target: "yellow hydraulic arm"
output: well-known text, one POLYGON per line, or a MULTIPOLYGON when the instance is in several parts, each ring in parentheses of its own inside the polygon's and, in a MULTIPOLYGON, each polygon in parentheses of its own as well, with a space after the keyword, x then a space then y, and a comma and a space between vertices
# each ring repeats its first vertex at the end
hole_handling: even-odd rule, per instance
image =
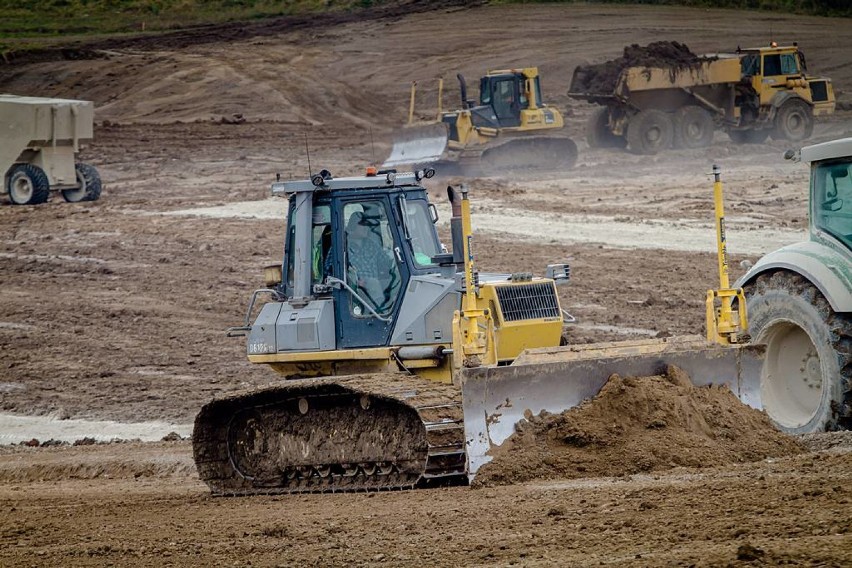
POLYGON ((717 165, 713 165, 715 218, 717 242, 717 253, 720 287, 715 290, 708 290, 706 301, 706 322, 707 340, 724 345, 736 344, 742 341, 747 331, 747 316, 745 298, 742 288, 730 289, 724 211, 723 193, 721 178, 721 168, 717 165), (734 310, 732 304, 733 298, 737 298, 738 309, 734 310))
POLYGON ((459 353, 461 357, 454 357, 454 360, 467 367, 474 367, 482 365, 494 365, 497 361, 493 318, 488 309, 481 309, 478 304, 477 291, 478 287, 472 250, 472 228, 467 186, 463 184, 460 188, 461 196, 461 212, 465 286, 465 292, 462 298, 462 309, 454 314, 453 328, 454 332, 454 353, 459 353))

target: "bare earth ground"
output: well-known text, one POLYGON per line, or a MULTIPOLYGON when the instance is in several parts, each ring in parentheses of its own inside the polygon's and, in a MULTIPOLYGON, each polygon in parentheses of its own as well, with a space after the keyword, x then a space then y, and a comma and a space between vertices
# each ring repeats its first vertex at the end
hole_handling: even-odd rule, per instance
MULTIPOLYGON (((578 167, 567 173, 468 180, 474 202, 477 259, 484 270, 543 271, 546 263, 571 258, 574 282, 562 291, 563 305, 581 321, 569 331, 574 342, 702 332, 704 293, 715 284, 710 166, 719 162, 726 183, 732 267, 802 236, 807 221, 806 169, 778 158, 787 145, 733 146, 722 133, 706 151, 674 151, 653 158, 586 149, 581 130, 592 107, 565 97, 574 65, 613 58, 625 44, 667 39, 685 42, 695 52, 719 51, 768 42, 769 28, 779 41, 799 41, 813 72, 828 75, 840 91, 852 86, 852 56, 842 41, 850 21, 730 11, 596 6, 516 6, 453 9, 318 28, 283 29, 240 41, 139 43, 108 48, 102 58, 0 66, 0 90, 9 93, 91 99, 97 104, 96 138, 83 155, 99 168, 107 186, 100 202, 68 205, 57 198, 39 208, 0 206, 0 411, 28 416, 188 425, 201 404, 216 395, 275 379, 266 369, 248 366, 241 341, 225 339, 223 329, 241 323, 249 293, 261 284, 261 266, 279 259, 283 230, 280 208, 263 202, 276 172, 286 179, 307 174, 304 132, 308 132, 312 166, 345 175, 385 156, 393 127, 404 122, 408 83, 463 72, 472 79, 488 68, 538 64, 547 99, 572 114, 568 128, 581 147, 578 167), (180 212, 214 207, 223 215, 215 217, 180 212), (245 124, 221 124, 236 113, 244 116, 245 124)), ((587 480, 475 490, 460 488, 388 494, 211 500, 192 472, 188 444, 182 443, 2 450, 0 473, 0 565, 330 564, 387 562, 392 565, 678 564, 725 565, 743 562, 850 565, 850 462, 849 449, 707 470, 680 470, 651 477, 587 480), (761 551, 736 552, 747 542, 761 551)), ((852 135, 852 119, 847 110, 816 126, 815 140, 852 135)), ((464 180, 435 177, 428 185, 435 200, 443 204, 445 184, 464 180)), ((426 96, 418 102, 425 118, 435 103, 426 96)), ((447 105, 458 99, 448 80, 447 105)))

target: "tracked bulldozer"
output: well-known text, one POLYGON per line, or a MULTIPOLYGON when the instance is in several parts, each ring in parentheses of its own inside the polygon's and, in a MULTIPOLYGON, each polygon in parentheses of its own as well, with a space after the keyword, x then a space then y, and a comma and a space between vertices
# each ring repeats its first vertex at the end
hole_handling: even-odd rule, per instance
POLYGON ((562 310, 557 287, 570 281, 570 267, 564 263, 548 265, 545 278, 525 273, 486 274, 476 270, 468 190, 450 187, 452 251, 447 253, 437 233, 438 214, 422 183, 435 172, 430 169, 407 173, 369 171, 365 177, 333 178, 326 170, 308 180, 273 183, 272 194, 289 197, 284 261, 266 269, 266 285, 252 294, 244 324, 229 330, 229 335, 246 336, 248 361, 271 366, 283 379, 263 388, 234 394, 207 403, 196 417, 193 436, 194 457, 200 477, 216 495, 400 489, 445 482, 467 482, 490 457, 491 448, 504 442, 520 419, 543 412, 561 412, 596 394, 612 373, 639 376, 661 373, 670 363, 684 369, 696 384, 725 384, 746 403, 759 408, 759 378, 763 351, 759 347, 737 344, 739 315, 732 303, 737 291, 723 290, 708 293, 708 318, 714 318, 708 337, 687 337, 577 346, 563 345, 563 322, 570 317, 562 310), (258 309, 260 297, 269 297, 258 309))
POLYGON ((390 155, 383 164, 384 169, 402 166, 422 166, 438 162, 454 164, 467 171, 518 169, 560 170, 572 168, 577 158, 577 146, 564 132, 564 120, 560 111, 543 103, 538 68, 530 68, 490 71, 480 79, 479 102, 468 99, 467 86, 463 76, 458 74, 461 96, 461 109, 442 112, 441 105, 443 81, 439 81, 439 108, 436 122, 416 125, 413 118, 417 83, 412 83, 408 125, 397 133, 390 155))

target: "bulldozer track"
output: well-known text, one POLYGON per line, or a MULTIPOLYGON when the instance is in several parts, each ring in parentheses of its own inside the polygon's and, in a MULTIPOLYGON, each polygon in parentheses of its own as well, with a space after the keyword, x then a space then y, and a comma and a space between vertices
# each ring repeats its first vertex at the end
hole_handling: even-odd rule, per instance
POLYGON ((375 491, 408 489, 425 484, 464 481, 466 473, 463 416, 459 390, 451 385, 443 385, 400 373, 287 381, 260 389, 239 393, 207 403, 197 417, 193 435, 193 451, 199 475, 215 495, 231 495, 375 491))

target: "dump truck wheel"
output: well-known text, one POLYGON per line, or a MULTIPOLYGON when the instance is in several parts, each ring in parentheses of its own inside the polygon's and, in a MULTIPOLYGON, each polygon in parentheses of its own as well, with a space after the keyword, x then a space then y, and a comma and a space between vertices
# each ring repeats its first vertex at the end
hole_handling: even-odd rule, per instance
POLYGON ((7 189, 10 200, 13 204, 18 205, 41 204, 48 200, 50 185, 47 175, 40 167, 30 164, 18 164, 11 169, 8 176, 7 189))
POLYGON ((738 144, 759 144, 764 142, 769 135, 769 130, 763 129, 765 130, 728 130, 728 135, 732 141, 738 144))
POLYGON ((755 343, 768 345, 761 379, 761 398, 764 409, 779 428, 789 433, 798 434, 852 427, 852 317, 833 312, 827 300, 812 283, 797 273, 780 271, 761 275, 745 289, 750 333, 755 343))
POLYGON ((632 118, 629 123, 626 136, 630 149, 636 154, 652 155, 671 146, 673 138, 673 121, 668 113, 652 109, 641 111, 632 118))
POLYGON ((695 105, 690 105, 677 110, 674 117, 674 147, 693 149, 707 147, 712 143, 714 132, 713 118, 707 110, 695 105))
POLYGON ((772 135, 774 139, 784 139, 792 141, 800 141, 810 137, 813 131, 814 124, 812 111, 809 105, 800 99, 792 99, 784 103, 778 111, 776 115, 772 135))
POLYGON ((622 149, 627 146, 627 141, 623 136, 619 136, 612 133, 608 125, 609 117, 609 112, 607 108, 601 108, 596 110, 588 120, 586 130, 586 138, 588 145, 592 148, 617 148, 622 149))
POLYGON ((94 201, 99 198, 102 190, 102 183, 98 171, 93 166, 83 163, 77 163, 75 169, 79 187, 62 191, 63 198, 68 202, 94 201))

